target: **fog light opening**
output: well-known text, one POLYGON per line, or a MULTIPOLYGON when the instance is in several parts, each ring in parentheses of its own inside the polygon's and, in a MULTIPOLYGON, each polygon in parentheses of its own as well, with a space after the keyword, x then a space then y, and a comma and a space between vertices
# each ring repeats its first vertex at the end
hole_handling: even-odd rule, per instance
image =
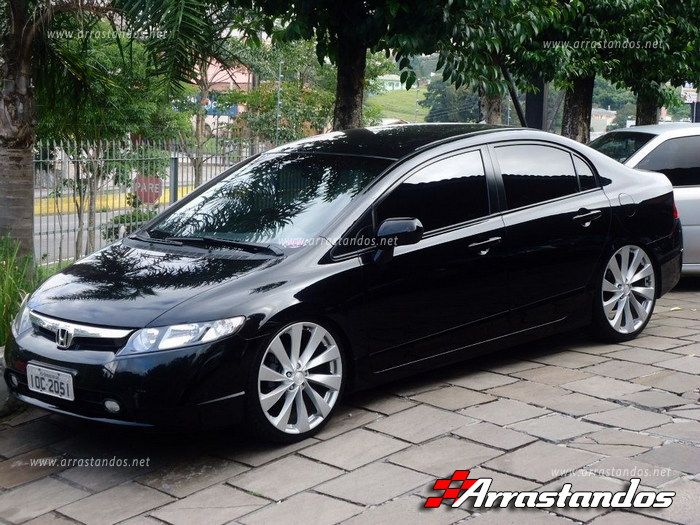
POLYGON ((104 406, 107 411, 111 413, 117 413, 121 410, 121 406, 120 405, 117 401, 110 399, 106 399, 104 402, 104 406))
POLYGON ((10 374, 10 381, 13 387, 17 388, 19 385, 19 381, 16 375, 14 374, 10 374))

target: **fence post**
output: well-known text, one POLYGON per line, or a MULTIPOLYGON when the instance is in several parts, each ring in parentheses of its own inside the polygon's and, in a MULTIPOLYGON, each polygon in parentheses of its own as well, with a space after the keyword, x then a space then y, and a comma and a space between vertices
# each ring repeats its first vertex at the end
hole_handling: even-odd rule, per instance
POLYGON ((179 158, 176 154, 171 157, 170 168, 170 204, 174 203, 178 200, 179 170, 179 158))

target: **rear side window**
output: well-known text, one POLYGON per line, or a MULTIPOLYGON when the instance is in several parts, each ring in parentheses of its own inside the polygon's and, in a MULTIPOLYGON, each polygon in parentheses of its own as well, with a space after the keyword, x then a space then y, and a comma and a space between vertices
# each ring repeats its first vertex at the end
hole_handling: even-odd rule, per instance
POLYGON ((643 146, 652 139, 655 135, 641 132, 618 131, 605 134, 591 142, 589 146, 608 156, 622 163, 623 163, 643 146))
POLYGON ((573 154, 573 158, 576 172, 578 176, 581 191, 597 188, 598 186, 593 173, 589 165, 579 157, 573 154))
POLYGON ((508 208, 515 209, 579 192, 579 185, 571 156, 568 152, 542 145, 513 145, 494 148, 502 175, 508 208))
POLYGON ((423 168, 403 182, 376 206, 376 215, 377 225, 387 218, 419 218, 427 232, 447 227, 488 215, 489 211, 486 180, 483 162, 480 151, 471 151, 439 160, 423 168))
POLYGON ((700 136, 678 138, 670 139, 662 143, 637 164, 637 168, 664 173, 674 186, 691 186, 700 185, 700 136))

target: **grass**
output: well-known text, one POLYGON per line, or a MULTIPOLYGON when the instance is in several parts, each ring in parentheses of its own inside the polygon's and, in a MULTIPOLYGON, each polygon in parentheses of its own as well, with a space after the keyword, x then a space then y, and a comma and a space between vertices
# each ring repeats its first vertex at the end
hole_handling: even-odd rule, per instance
POLYGON ((44 267, 35 267, 30 257, 19 257, 18 252, 18 243, 8 236, 0 237, 0 347, 4 346, 10 331, 10 326, 17 312, 24 295, 30 293, 36 289, 41 282, 64 267, 69 263, 57 264, 44 267))
POLYGON ((414 88, 409 91, 402 89, 393 91, 389 91, 376 95, 371 96, 368 101, 382 108, 382 118, 399 118, 411 122, 424 122, 428 109, 418 105, 417 100, 423 100, 427 88, 414 88))
POLYGON ((8 236, 0 237, 0 346, 4 346, 10 331, 10 326, 24 295, 34 290, 37 284, 38 276, 34 269, 31 258, 18 256, 18 243, 8 236))

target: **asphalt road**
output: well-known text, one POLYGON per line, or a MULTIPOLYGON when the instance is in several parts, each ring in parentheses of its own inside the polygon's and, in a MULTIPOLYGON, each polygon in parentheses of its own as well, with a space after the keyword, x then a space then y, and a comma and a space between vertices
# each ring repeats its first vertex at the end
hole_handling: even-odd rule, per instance
MULTIPOLYGON (((34 225, 35 253, 37 258, 47 263, 56 262, 60 259, 64 260, 75 257, 75 247, 78 219, 76 214, 63 214, 60 224, 57 215, 39 216, 34 218, 34 225), (61 242, 64 249, 60 250, 61 242)), ((104 246, 108 243, 102 237, 101 225, 109 222, 114 215, 120 211, 98 212, 95 217, 96 233, 96 249, 104 246)), ((87 237, 87 231, 83 233, 83 248, 81 252, 84 256, 84 248, 87 237)))

